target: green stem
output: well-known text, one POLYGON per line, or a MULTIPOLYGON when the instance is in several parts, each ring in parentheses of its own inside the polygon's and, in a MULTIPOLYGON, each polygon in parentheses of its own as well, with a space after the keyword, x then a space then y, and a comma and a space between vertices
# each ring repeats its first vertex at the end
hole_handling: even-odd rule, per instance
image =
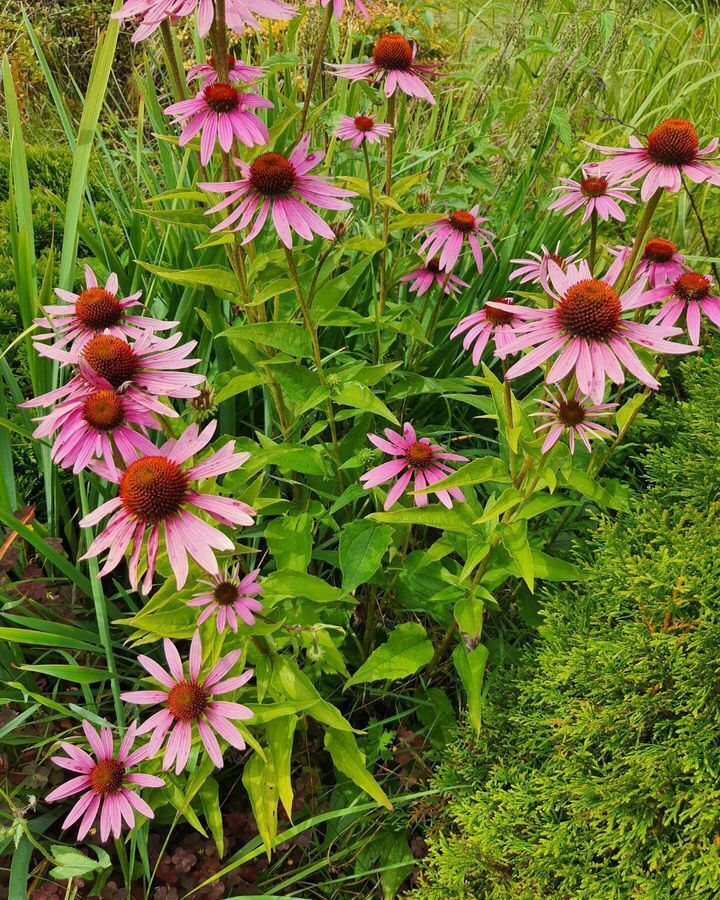
POLYGON ((507 376, 507 372, 509 367, 509 361, 505 357, 502 362, 504 377, 503 381, 504 389, 504 403, 507 422, 508 434, 508 456, 510 473, 514 481, 515 478, 515 454, 512 448, 510 438, 510 432, 514 429, 513 398, 510 382, 507 376))
POLYGON ((363 140, 362 147, 364 156, 368 187, 369 198, 371 217, 374 236, 377 238, 377 225, 375 208, 374 191, 372 181, 372 174, 369 153, 367 147, 367 142, 363 140))
POLYGON ((300 131, 301 137, 304 132, 315 84, 321 65, 324 54, 327 39, 333 15, 333 3, 328 3, 318 39, 309 75, 304 104, 301 118, 300 131))
POLYGON ((630 255, 614 288, 618 294, 622 293, 631 276, 634 271, 638 256, 663 191, 659 188, 653 195, 647 203, 630 255))
MULTIPOLYGON (((313 352, 313 356, 318 374, 319 383, 323 388, 327 388, 327 381, 324 370, 317 329, 312 317, 312 313, 305 297, 299 277, 293 251, 286 247, 285 251, 289 270, 301 308, 306 328, 310 336, 313 352)), ((326 406, 338 476, 341 490, 345 487, 341 464, 341 458, 333 407, 331 399, 328 395, 326 406)))
MULTIPOLYGON (((113 648, 106 603, 98 568, 97 559, 93 557, 87 560, 90 579, 92 587, 92 594, 99 634, 105 654, 107 669, 110 676, 116 719, 121 733, 125 726, 125 711, 120 696, 120 685, 113 648)), ((83 518, 89 514, 89 505, 83 476, 81 472, 78 477, 78 482, 83 518)), ((88 535, 88 546, 92 542, 88 535)))
POLYGON ((591 214, 591 235, 589 257, 589 262, 588 262, 591 275, 593 275, 595 268, 597 243, 598 227, 598 216, 597 211, 593 210, 591 214))
POLYGON ((166 61, 172 78, 176 99, 179 101, 186 99, 185 81, 182 75, 173 33, 168 19, 164 19, 160 27, 166 61))
MULTIPOLYGON (((393 129, 387 138, 386 151, 386 164, 385 193, 386 197, 390 197, 392 189, 392 176, 395 129, 395 114, 396 110, 395 95, 393 94, 387 100, 387 122, 393 129)), ((388 290, 388 277, 387 266, 388 256, 387 247, 389 236, 389 226, 390 208, 386 203, 383 208, 383 230, 382 234, 384 245, 382 252, 380 290, 380 316, 384 314, 388 290)))

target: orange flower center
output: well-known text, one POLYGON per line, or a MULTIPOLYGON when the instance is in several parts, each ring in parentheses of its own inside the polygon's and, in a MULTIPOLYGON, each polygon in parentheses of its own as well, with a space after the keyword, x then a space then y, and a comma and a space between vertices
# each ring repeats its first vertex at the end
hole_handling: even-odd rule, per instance
POLYGON ((583 180, 580 185, 581 194, 589 198, 594 198, 603 196, 607 193, 608 185, 608 180, 604 177, 589 177, 583 180))
POLYGON ((85 421, 89 426, 99 431, 106 432, 112 431, 124 422, 124 407, 122 397, 113 390, 99 390, 88 397, 85 401, 82 414, 85 421))
POLYGON ((259 156, 251 165, 249 179, 252 186, 261 195, 272 198, 282 197, 288 195, 292 189, 295 182, 296 174, 293 164, 284 156, 277 153, 269 152, 259 156))
POLYGON ((158 456, 138 459, 130 465, 122 477, 120 488, 120 496, 126 510, 146 524, 155 524, 172 516, 179 511, 188 493, 189 482, 186 473, 175 463, 163 457, 158 456))
POLYGON ((240 95, 236 88, 229 84, 223 83, 215 83, 204 88, 203 93, 206 102, 216 113, 227 113, 231 112, 237 108, 240 102, 240 95))
POLYGON ((565 331, 572 336, 592 340, 606 340, 615 335, 621 322, 622 308, 619 296, 612 287, 601 281, 594 279, 589 279, 572 286, 560 301, 557 313, 559 321, 565 331))
POLYGON ((222 582, 215 587, 214 592, 214 598, 219 605, 224 606, 232 605, 238 598, 238 592, 236 586, 229 582, 222 582))
POLYGON ((566 401, 559 401, 557 409, 557 417, 565 426, 570 427, 576 426, 582 423, 586 417, 586 410, 582 403, 574 399, 570 399, 566 401))
POLYGON ((441 270, 440 269, 440 262, 439 257, 436 257, 426 262, 425 267, 427 270, 434 274, 438 274, 441 270))
POLYGON ((425 469, 433 463, 434 459, 434 452, 430 444, 419 441, 412 444, 406 451, 406 460, 412 469, 425 469))
POLYGON ((200 685, 196 682, 185 681, 175 685, 171 690, 168 696, 167 705, 176 720, 187 722, 199 719, 206 710, 209 702, 209 693, 200 685))
POLYGON ((648 141, 648 154, 657 164, 681 166, 691 163, 696 157, 699 146, 699 139, 695 128, 689 121, 678 119, 668 119, 656 128, 650 135, 648 141))
POLYGON ((476 221, 474 215, 466 211, 457 211, 450 216, 449 221, 453 228, 463 233, 468 233, 472 231, 475 226, 476 221))
POLYGON ((75 311, 77 317, 83 325, 92 329, 101 330, 115 326, 122 320, 124 313, 123 308, 115 295, 99 287, 93 287, 80 294, 76 302, 75 311))
MULTIPOLYGON (((515 318, 515 314, 505 310, 498 309, 487 304, 484 308, 486 318, 493 326, 497 326, 509 324, 515 318)), ((505 298, 499 298, 498 302, 506 303, 509 301, 505 298)))
POLYGON ((710 293, 711 280, 707 277, 695 272, 689 272, 679 277, 674 284, 673 289, 675 296, 685 302, 698 301, 705 299, 710 293))
POLYGON ((652 262, 663 263, 669 262, 677 251, 677 246, 671 242, 660 238, 653 238, 647 242, 644 251, 643 258, 652 262))
POLYGON ((354 120, 354 124, 357 129, 362 132, 371 132, 374 126, 374 121, 372 118, 365 116, 357 116, 354 120))
POLYGON ((90 778, 92 790, 97 794, 102 795, 114 794, 121 790, 125 773, 125 769, 123 765, 114 759, 109 759, 96 764, 90 773, 90 778))
POLYGON ((408 70, 411 66, 413 59, 413 51, 409 42, 402 35, 386 35, 380 38, 373 51, 373 60, 376 65, 387 70, 408 70))
POLYGON ((84 359, 97 374, 104 378, 116 389, 136 375, 140 365, 138 358, 129 344, 122 339, 107 335, 99 335, 89 341, 83 352, 84 359))

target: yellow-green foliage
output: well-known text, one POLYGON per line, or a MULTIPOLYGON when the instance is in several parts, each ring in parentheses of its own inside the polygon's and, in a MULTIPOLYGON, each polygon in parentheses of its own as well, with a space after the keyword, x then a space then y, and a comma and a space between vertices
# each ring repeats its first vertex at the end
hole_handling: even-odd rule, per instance
POLYGON ((683 370, 688 401, 665 400, 659 412, 661 439, 670 443, 653 449, 647 461, 648 492, 638 494, 629 513, 602 523, 590 552, 591 580, 576 593, 564 589, 547 598, 542 640, 522 654, 516 668, 497 675, 490 692, 484 734, 477 741, 468 733, 457 745, 439 780, 453 789, 445 818, 434 837, 421 900, 552 897, 561 900, 609 900, 629 898, 714 900, 720 883, 720 502, 720 360, 690 362, 683 370))

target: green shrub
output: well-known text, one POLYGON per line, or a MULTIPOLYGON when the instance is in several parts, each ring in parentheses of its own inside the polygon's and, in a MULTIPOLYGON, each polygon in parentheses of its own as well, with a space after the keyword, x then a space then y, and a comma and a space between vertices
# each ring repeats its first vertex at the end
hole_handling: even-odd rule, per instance
POLYGON ((571 900, 717 898, 720 882, 720 557, 717 551, 720 516, 720 360, 693 362, 684 367, 687 402, 665 400, 658 410, 659 428, 668 445, 655 447, 646 459, 648 488, 618 520, 601 520, 589 561, 591 579, 575 593, 564 590, 546 598, 543 640, 525 650, 516 667, 497 672, 491 685, 484 732, 478 740, 468 731, 455 747, 438 780, 453 792, 441 831, 432 837, 429 862, 418 898, 533 898, 543 896, 571 900))

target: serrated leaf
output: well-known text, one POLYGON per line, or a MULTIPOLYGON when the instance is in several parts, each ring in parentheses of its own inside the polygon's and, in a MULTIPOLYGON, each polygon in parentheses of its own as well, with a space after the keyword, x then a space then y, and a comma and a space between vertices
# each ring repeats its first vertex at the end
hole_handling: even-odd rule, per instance
POLYGON ((233 344, 240 345, 248 342, 259 345, 272 347, 297 358, 310 358, 312 354, 312 348, 309 335, 303 326, 284 322, 260 322, 258 323, 242 323, 224 331, 222 335, 228 338, 233 344))
POLYGON ((339 545, 339 563, 343 576, 343 590, 349 593, 369 581, 378 569, 384 555, 392 542, 392 528, 367 519, 346 524, 341 534, 339 545))

